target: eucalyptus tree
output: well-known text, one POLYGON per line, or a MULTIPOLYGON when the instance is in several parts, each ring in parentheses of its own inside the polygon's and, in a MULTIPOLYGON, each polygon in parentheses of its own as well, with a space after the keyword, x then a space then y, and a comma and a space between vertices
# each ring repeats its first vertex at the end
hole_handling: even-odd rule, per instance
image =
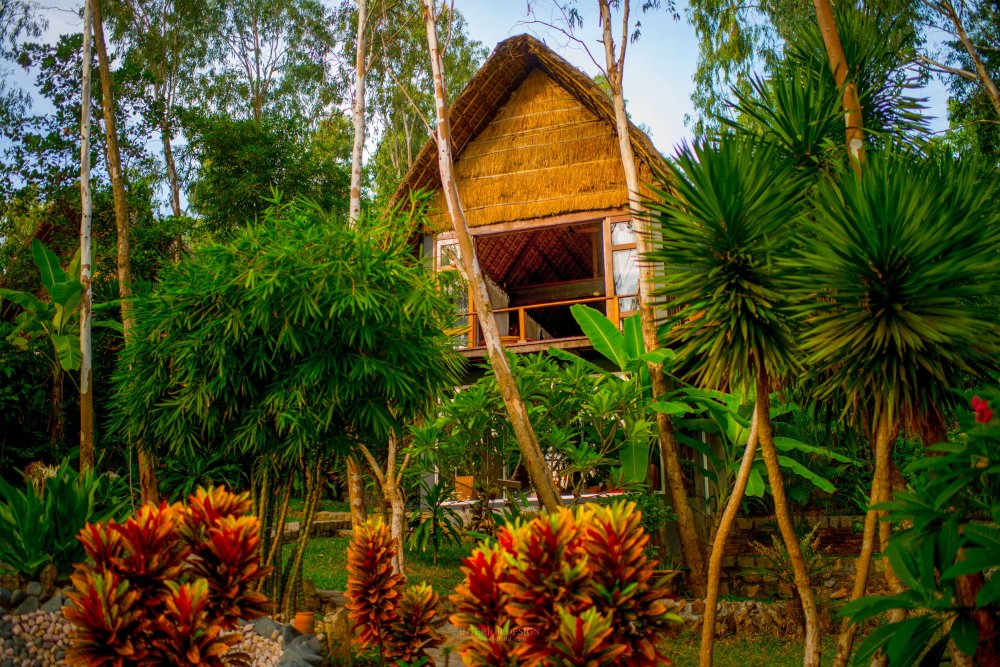
MULTIPOLYGON (((369 121, 378 129, 379 141, 372 158, 374 185, 378 198, 387 198, 394 190, 412 163, 435 123, 432 75, 426 52, 426 38, 420 0, 400 0, 394 3, 380 2, 374 18, 380 27, 371 40, 372 55, 367 86, 369 121)), ((449 80, 448 92, 450 99, 458 94, 486 57, 487 51, 482 44, 471 37, 464 17, 456 8, 446 6, 436 15, 438 31, 448 35, 447 44, 442 53, 443 64, 449 80)))
MULTIPOLYGON (((392 214, 357 227, 309 202, 299 202, 269 208, 259 224, 243 228, 226 244, 206 244, 177 266, 168 268, 151 295, 139 303, 135 340, 123 353, 116 378, 117 425, 132 439, 155 451, 193 458, 205 450, 230 452, 250 462, 255 510, 262 520, 262 560, 270 566, 282 561, 280 542, 286 510, 275 506, 287 501, 296 467, 306 476, 306 514, 286 581, 293 582, 299 573, 310 526, 334 456, 353 451, 358 443, 385 442, 455 383, 461 361, 442 332, 451 316, 450 304, 437 288, 436 279, 413 258, 408 242, 418 220, 392 214)), ((291 582, 285 586, 285 609, 293 605, 291 582)))
POLYGON ((199 102, 190 104, 204 113, 226 113, 236 118, 262 120, 265 116, 295 118, 310 128, 329 114, 340 101, 340 84, 331 60, 336 48, 331 29, 332 16, 320 0, 220 0, 220 14, 213 30, 209 65, 200 73, 199 102))
MULTIPOLYGON (((725 134, 713 142, 702 140, 681 150, 660 193, 664 203, 650 205, 661 235, 649 260, 661 262, 664 268, 658 294, 680 307, 661 327, 662 342, 686 362, 689 375, 697 385, 709 388, 750 390, 755 394, 754 426, 768 476, 778 526, 792 565, 795 588, 805 616, 805 666, 820 665, 820 629, 817 609, 796 531, 788 507, 770 415, 770 393, 788 387, 800 372, 794 322, 794 298, 786 289, 791 269, 789 259, 801 210, 802 178, 772 147, 751 137, 725 134)), ((717 578, 707 600, 701 659, 702 666, 712 664, 712 622, 717 593, 717 578)), ((754 438, 749 439, 742 468, 755 456, 754 438)))
POLYGON ((91 123, 91 9, 89 0, 85 0, 83 12, 82 72, 81 81, 81 111, 80 180, 81 204, 80 243, 81 261, 79 278, 81 286, 80 349, 81 357, 80 380, 80 472, 94 468, 94 414, 92 380, 92 267, 93 263, 92 240, 91 159, 90 137, 91 123))
MULTIPOLYGON (((125 344, 129 344, 134 323, 132 298, 132 283, 130 235, 130 219, 121 154, 118 138, 118 125, 110 60, 104 35, 101 0, 89 0, 92 15, 94 39, 98 60, 101 85, 101 99, 105 129, 107 165, 112 184, 117 238, 117 261, 118 287, 125 344)), ((157 503, 159 499, 155 469, 155 461, 151 458, 148 450, 140 447, 138 451, 138 459, 141 495, 143 502, 157 503)))
POLYGON ((198 76, 209 63, 211 36, 219 27, 221 3, 216 1, 194 0, 129 0, 121 3, 112 3, 104 7, 111 41, 122 48, 123 67, 136 75, 147 103, 144 108, 146 122, 159 134, 167 180, 171 210, 174 216, 181 217, 181 185, 173 143, 178 130, 178 110, 192 96, 186 91, 196 83, 198 76))
MULTIPOLYGON (((997 326, 997 295, 1000 291, 1000 258, 995 251, 1000 240, 1000 210, 996 207, 997 186, 982 181, 976 166, 945 155, 919 156, 891 153, 873 156, 859 179, 850 174, 820 185, 814 213, 815 220, 794 263, 799 277, 793 293, 799 301, 804 362, 812 370, 817 400, 842 399, 853 418, 861 421, 875 437, 875 474, 871 494, 872 503, 888 501, 891 447, 901 427, 921 433, 929 420, 952 414, 962 400, 953 390, 974 378, 986 380, 1000 372, 1000 331, 997 326)), ((857 563, 852 600, 864 595, 873 548, 877 511, 868 509, 862 554, 857 563)), ((855 627, 848 625, 839 639, 836 665, 848 664, 855 627)), ((888 540, 889 523, 881 524, 883 548, 888 540)))

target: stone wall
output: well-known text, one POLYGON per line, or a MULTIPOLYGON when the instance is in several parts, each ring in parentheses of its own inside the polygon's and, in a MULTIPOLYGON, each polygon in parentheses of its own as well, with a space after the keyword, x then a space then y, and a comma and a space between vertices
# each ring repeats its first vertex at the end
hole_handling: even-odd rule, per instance
MULTIPOLYGON (((768 518, 736 519, 733 531, 728 540, 723 560, 723 578, 720 588, 721 594, 754 599, 788 599, 792 597, 792 576, 789 570, 785 576, 781 576, 782 567, 753 548, 754 541, 771 548, 773 535, 781 539, 775 520, 768 518)), ((861 549, 864 515, 854 516, 823 516, 806 518, 807 531, 817 524, 818 550, 822 556, 816 563, 818 576, 814 577, 813 585, 821 599, 836 600, 846 598, 852 587, 855 570, 855 560, 861 549)), ((885 585, 881 560, 876 557, 873 561, 869 592, 881 589, 885 585)))

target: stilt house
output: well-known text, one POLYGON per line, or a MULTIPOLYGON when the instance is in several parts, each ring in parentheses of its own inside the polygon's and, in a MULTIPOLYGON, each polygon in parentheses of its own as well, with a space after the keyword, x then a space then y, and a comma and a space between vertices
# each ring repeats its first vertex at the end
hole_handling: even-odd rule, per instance
MULTIPOLYGON (((502 41, 450 107, 458 186, 505 345, 518 352, 532 352, 554 346, 580 349, 590 347, 568 310, 572 304, 585 303, 601 311, 616 322, 635 311, 638 282, 637 252, 628 207, 628 195, 619 150, 611 97, 590 78, 530 35, 521 35, 502 41)), ((432 191, 429 224, 423 232, 423 254, 432 257, 436 271, 455 271, 457 246, 440 186, 435 139, 431 138, 422 148, 392 199, 397 203, 416 190, 432 191)), ((463 325, 455 343, 468 358, 483 356, 482 340, 465 286, 455 281, 456 310, 463 325)), ((647 183, 665 163, 647 136, 630 124, 630 136, 641 181, 647 183)))

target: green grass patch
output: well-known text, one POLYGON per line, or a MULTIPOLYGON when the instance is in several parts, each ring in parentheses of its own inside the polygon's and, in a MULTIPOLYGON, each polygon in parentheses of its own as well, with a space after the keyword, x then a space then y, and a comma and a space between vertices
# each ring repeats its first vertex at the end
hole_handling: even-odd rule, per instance
MULTIPOLYGON (((802 664, 803 652, 803 641, 790 638, 765 635, 743 635, 716 639, 714 651, 714 667, 798 667, 802 664)), ((675 638, 665 639, 662 645, 667 656, 673 661, 674 667, 691 667, 699 664, 698 657, 701 636, 686 632, 675 638)), ((835 651, 834 639, 826 636, 823 641, 822 665, 832 665, 835 651)))
MULTIPOLYGON (((469 542, 458 546, 450 545, 441 547, 438 564, 434 566, 431 551, 423 552, 408 550, 405 554, 405 563, 407 578, 410 583, 418 583, 425 581, 431 585, 437 593, 443 597, 451 594, 463 577, 459 567, 461 558, 470 555, 473 545, 469 542)), ((346 537, 312 538, 307 546, 303 562, 304 577, 312 580, 317 588, 330 590, 345 591, 347 581, 346 552, 350 539, 346 537)))

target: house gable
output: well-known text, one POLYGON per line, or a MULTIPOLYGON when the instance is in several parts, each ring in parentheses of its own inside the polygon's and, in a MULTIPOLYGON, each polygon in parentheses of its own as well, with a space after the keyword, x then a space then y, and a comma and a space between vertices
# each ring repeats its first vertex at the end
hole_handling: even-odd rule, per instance
MULTIPOLYGON (((470 228, 501 223, 543 219, 584 212, 627 209, 628 199, 618 148, 612 99, 590 78, 531 36, 522 35, 502 41, 451 106, 452 138, 458 187, 470 228)), ((428 233, 451 228, 440 187, 435 138, 427 140, 391 201, 395 204, 405 199, 412 190, 431 190, 432 196, 428 233)), ((629 130, 641 182, 651 182, 653 170, 663 168, 664 161, 647 136, 630 123, 629 130)), ((643 188, 643 197, 652 193, 643 188)))
MULTIPOLYGON (((578 99, 539 68, 534 68, 488 124, 462 151, 455 164, 459 190, 470 228, 501 222, 547 217, 578 211, 610 209, 627 206, 627 191, 614 127, 584 106, 578 99)), ((450 222, 442 193, 438 190, 433 200, 431 222, 436 231, 450 228, 450 222)))

